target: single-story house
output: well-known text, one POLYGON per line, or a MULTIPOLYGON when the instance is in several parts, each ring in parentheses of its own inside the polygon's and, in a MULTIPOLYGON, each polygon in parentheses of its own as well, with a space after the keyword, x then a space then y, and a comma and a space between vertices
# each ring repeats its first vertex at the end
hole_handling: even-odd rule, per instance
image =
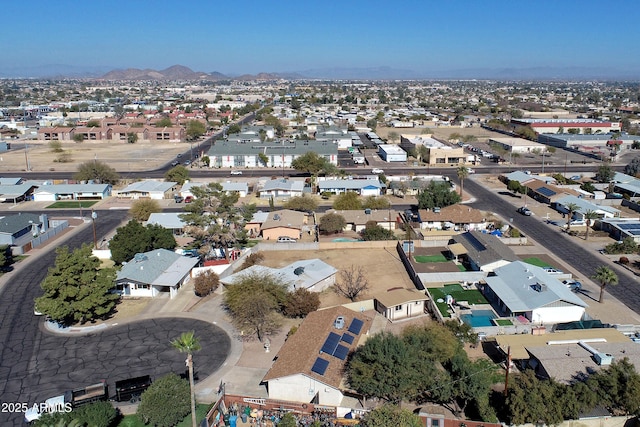
POLYGON ((320 292, 335 284, 336 275, 338 270, 319 259, 310 259, 308 260, 300 260, 290 264, 282 268, 272 268, 259 265, 255 265, 221 279, 221 283, 225 285, 232 285, 238 280, 244 277, 256 274, 263 276, 268 275, 272 276, 288 286, 288 290, 291 292, 302 288, 312 292, 320 292))
POLYGON ((485 230, 487 226, 486 218, 482 212, 478 210, 462 204, 454 204, 435 211, 434 210, 420 209, 418 212, 418 219, 421 229, 438 230, 449 229, 469 231, 474 230, 485 230))
POLYGON ((259 236, 262 225, 268 218, 269 212, 258 211, 253 214, 251 219, 246 223, 244 227, 247 232, 250 235, 248 236, 253 238, 259 236))
POLYGON ((490 272, 513 261, 519 260, 518 256, 496 236, 478 231, 469 231, 452 237, 452 243, 447 247, 454 257, 461 258, 468 263, 471 270, 490 272))
POLYGON ((632 238, 636 243, 640 243, 640 219, 636 218, 617 218, 613 219, 599 220, 601 230, 609 232, 610 236, 617 241, 623 240, 626 238, 632 238))
POLYGON ((554 177, 538 175, 527 173, 523 171, 513 171, 504 176, 503 180, 507 185, 511 181, 518 181, 521 185, 525 185, 526 183, 535 179, 543 182, 547 184, 551 184, 555 185, 557 182, 554 177))
POLYGON ((34 190, 33 195, 33 201, 39 201, 75 200, 100 200, 105 199, 111 195, 112 188, 110 184, 56 184, 52 185, 43 185, 34 190))
POLYGON ((528 195, 538 201, 542 203, 550 204, 557 201, 558 199, 566 197, 568 195, 578 196, 580 193, 568 188, 563 188, 534 179, 534 180, 529 181, 525 184, 528 189, 528 195))
POLYGON ((345 395, 343 374, 349 354, 360 345, 362 337, 366 336, 371 326, 372 319, 362 313, 356 312, 341 306, 309 313, 295 333, 288 338, 278 353, 274 363, 262 380, 267 386, 269 400, 273 399, 307 403, 313 402, 322 405, 341 406, 345 395))
POLYGON ((116 192, 117 197, 121 198, 140 199, 146 198, 149 199, 161 200, 163 199, 172 198, 177 186, 177 182, 147 181, 140 181, 138 182, 134 182, 123 189, 116 192))
POLYGON ((17 213, 0 217, 0 245, 18 246, 29 240, 35 235, 39 235, 41 231, 45 231, 48 226, 48 220, 45 214, 40 215, 28 213, 17 213))
MULTIPOLYGON (((222 191, 226 192, 227 194, 235 192, 239 194, 239 197, 246 197, 248 193, 248 183, 244 182, 236 182, 226 181, 219 184, 222 186, 222 191)), ((204 187, 208 185, 202 182, 198 182, 186 181, 182 186, 179 193, 180 196, 186 199, 188 197, 195 198, 192 192, 192 187, 204 187)))
POLYGON ((393 209, 372 209, 350 210, 336 210, 332 209, 325 212, 325 214, 333 213, 342 216, 346 221, 345 231, 352 231, 359 232, 363 231, 366 227, 367 222, 373 221, 379 226, 389 230, 396 230, 396 225, 399 220, 397 211, 393 209))
POLYGON ((420 316, 425 314, 426 310, 426 302, 428 298, 424 292, 420 292, 414 289, 397 288, 379 293, 373 296, 375 310, 391 321, 398 320, 420 316))
POLYGON ((601 205, 597 205, 585 199, 574 196, 567 196, 557 200, 552 206, 561 213, 568 214, 567 205, 572 204, 578 206, 577 210, 573 212, 573 220, 584 220, 584 216, 586 212, 591 211, 597 213, 600 218, 611 218, 620 217, 620 210, 617 209, 610 206, 601 205))
POLYGON ((168 292, 171 298, 175 297, 180 287, 189 281, 191 271, 199 262, 199 258, 195 257, 183 256, 166 249, 159 249, 137 255, 117 272, 115 291, 125 296, 140 297, 154 297, 164 292, 168 292))
POLYGON ((303 232, 308 232, 310 229, 308 223, 308 218, 306 214, 302 212, 285 209, 281 210, 270 212, 261 227, 261 233, 264 240, 271 240, 275 242, 280 237, 289 237, 295 239, 301 238, 303 232))
POLYGON ((583 318, 587 304, 558 279, 541 268, 521 261, 515 261, 494 270, 495 276, 489 276, 485 278, 486 285, 483 289, 483 293, 499 312, 505 316, 524 316, 528 321, 538 324, 553 324, 567 322, 578 321, 583 318))
POLYGON ((279 178, 277 179, 269 180, 265 182, 262 188, 258 191, 260 198, 269 198, 273 197, 274 199, 278 198, 302 196, 304 188, 304 181, 284 178, 279 178))
POLYGON ((32 195, 34 190, 37 186, 32 183, 22 183, 14 185, 0 185, 0 202, 10 202, 15 203, 26 200, 32 195))
POLYGON ((152 224, 159 225, 167 229, 171 229, 174 235, 182 235, 184 232, 185 222, 179 217, 184 213, 176 212, 163 212, 157 213, 155 212, 150 214, 146 224, 148 225, 152 224))
POLYGON ((378 147, 378 154, 383 161, 390 162, 407 162, 407 152, 398 145, 392 144, 380 144, 378 147))
POLYGON ((355 192, 362 196, 377 196, 381 195, 384 185, 380 182, 378 178, 373 179, 335 179, 319 180, 318 185, 318 190, 320 193, 325 192, 336 194, 341 194, 350 191, 355 192))

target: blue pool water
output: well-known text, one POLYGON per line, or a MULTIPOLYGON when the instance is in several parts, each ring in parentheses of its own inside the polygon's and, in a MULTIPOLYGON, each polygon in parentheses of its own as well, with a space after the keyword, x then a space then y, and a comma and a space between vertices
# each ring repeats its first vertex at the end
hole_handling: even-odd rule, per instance
POLYGON ((463 322, 473 327, 495 326, 491 320, 497 318, 494 312, 490 310, 473 310, 471 314, 463 314, 460 316, 463 322))
POLYGON ((343 237, 339 237, 341 238, 336 238, 331 241, 335 242, 356 242, 360 241, 360 240, 343 237))

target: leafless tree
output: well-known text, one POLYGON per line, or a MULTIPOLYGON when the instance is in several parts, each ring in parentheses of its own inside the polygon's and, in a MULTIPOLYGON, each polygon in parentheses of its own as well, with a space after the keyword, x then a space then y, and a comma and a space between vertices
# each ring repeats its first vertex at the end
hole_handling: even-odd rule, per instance
POLYGON ((369 283, 362 268, 351 265, 352 266, 348 269, 340 271, 339 279, 335 284, 335 289, 337 293, 346 297, 353 301, 362 293, 366 292, 369 288, 369 283))

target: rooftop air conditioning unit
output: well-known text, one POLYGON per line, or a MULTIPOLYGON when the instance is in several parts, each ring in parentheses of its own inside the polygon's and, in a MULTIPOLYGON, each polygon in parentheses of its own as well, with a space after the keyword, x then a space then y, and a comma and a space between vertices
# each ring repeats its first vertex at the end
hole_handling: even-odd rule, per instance
POLYGON ((343 329, 345 325, 345 320, 343 316, 338 316, 334 322, 334 327, 337 329, 343 329))

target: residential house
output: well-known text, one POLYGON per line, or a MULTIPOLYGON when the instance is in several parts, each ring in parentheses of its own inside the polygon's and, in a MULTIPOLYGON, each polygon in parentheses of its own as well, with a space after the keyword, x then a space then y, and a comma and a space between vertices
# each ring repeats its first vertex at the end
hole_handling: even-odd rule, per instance
POLYGON ((290 264, 282 268, 272 268, 259 265, 255 265, 221 279, 221 283, 225 285, 232 285, 243 278, 249 276, 256 275, 263 276, 268 275, 276 278, 279 282, 287 285, 289 291, 292 292, 298 289, 305 289, 311 292, 320 292, 335 284, 336 275, 338 270, 319 259, 310 259, 308 260, 300 260, 290 264))
POLYGON ((149 199, 160 200, 168 198, 172 198, 177 186, 177 182, 145 181, 138 181, 129 185, 123 189, 116 192, 116 196, 120 198, 139 199, 149 199))
POLYGON ((179 217, 184 213, 178 212, 155 212, 151 213, 146 223, 148 225, 152 224, 159 225, 167 229, 172 230, 173 234, 178 236, 184 233, 185 222, 179 217))
POLYGON ((484 295, 498 310, 502 315, 514 317, 523 316, 530 322, 538 324, 553 324, 565 322, 579 321, 583 318, 587 304, 558 279, 542 268, 520 261, 515 261, 494 270, 495 276, 489 276, 485 278, 486 285, 483 290, 484 295))
POLYGON ((267 385, 268 397, 272 399, 324 405, 340 406, 345 396, 343 376, 349 354, 356 349, 371 327, 372 319, 362 313, 353 311, 341 306, 331 308, 317 311, 308 314, 295 333, 288 338, 278 353, 274 363, 262 380, 267 385))
POLYGON ((421 229, 436 230, 448 229, 469 231, 476 230, 485 230, 488 224, 484 215, 481 211, 462 204, 456 204, 434 210, 420 209, 418 212, 418 221, 421 229))
POLYGON ((327 192, 334 194, 342 194, 350 191, 355 192, 362 196, 377 196, 381 195, 384 185, 380 182, 378 178, 370 178, 366 179, 326 179, 318 181, 318 190, 320 193, 327 192))
POLYGON ((51 185, 43 185, 34 190, 33 195, 33 201, 39 201, 75 200, 100 200, 105 199, 111 195, 112 188, 110 184, 55 184, 51 185))
POLYGON ((519 260, 518 256, 496 236, 478 231, 469 231, 452 237, 453 244, 449 244, 448 249, 458 259, 462 258, 463 262, 468 264, 470 270, 490 272, 513 261, 519 260))
POLYGON ((373 221, 379 226, 388 230, 395 230, 397 222, 401 221, 396 210, 392 209, 372 209, 350 210, 336 210, 332 209, 325 212, 325 214, 333 213, 342 216, 346 221, 345 231, 354 231, 359 233, 365 229, 368 222, 373 221))
POLYGON ((528 195, 534 199, 542 203, 550 204, 569 195, 577 196, 580 194, 574 190, 568 188, 564 188, 549 184, 536 179, 534 179, 524 184, 528 189, 528 195))
POLYGON ((0 245, 20 246, 32 239, 34 235, 38 235, 48 227, 48 220, 45 214, 40 215, 28 213, 19 213, 0 217, 0 245))
MULTIPOLYGON (((244 182, 236 182, 226 181, 220 183, 222 190, 228 194, 233 193, 238 193, 239 197, 246 197, 248 193, 248 183, 244 182)), ((192 187, 204 187, 208 185, 202 182, 198 182, 186 181, 180 190, 179 195, 186 199, 188 197, 195 198, 192 192, 192 187)))
POLYGON ((308 217, 305 213, 286 209, 270 212, 261 227, 261 233, 264 240, 270 240, 275 242, 280 237, 288 237, 294 239, 300 239, 303 233, 310 233, 312 230, 308 223, 308 217))
POLYGON ((121 270, 117 272, 115 290, 124 296, 141 297, 155 297, 162 293, 169 293, 171 298, 175 297, 180 287, 189 281, 191 271, 199 262, 199 258, 195 257, 183 256, 166 249, 159 249, 141 254, 136 254, 134 258, 123 266, 121 270))
POLYGON ((285 178, 279 178, 266 181, 261 189, 258 191, 260 198, 265 199, 275 198, 273 199, 284 198, 302 196, 304 188, 304 181, 285 178))
POLYGON ((390 321, 400 320, 424 315, 426 312, 426 302, 428 298, 424 292, 420 292, 414 289, 396 288, 392 288, 385 292, 379 293, 373 296, 375 310, 381 314, 390 321))
POLYGON ((550 207, 554 208, 564 214, 568 214, 567 205, 574 204, 578 208, 573 212, 572 219, 578 221, 585 221, 585 213, 589 211, 595 212, 600 218, 615 218, 620 217, 620 210, 617 209, 610 206, 594 204, 582 198, 570 195, 559 199, 550 207))
POLYGON ((635 243, 640 243, 640 220, 637 218, 617 218, 613 219, 609 219, 599 220, 600 229, 609 233, 613 240, 620 241, 630 237, 635 243))
POLYGON ((407 162, 407 152, 397 145, 393 144, 380 144, 378 147, 378 154, 380 158, 384 161, 389 162, 407 162))
POLYGON ((37 186, 30 182, 13 185, 0 185, 0 202, 8 202, 15 203, 27 200, 32 196, 33 192, 37 186))
POLYGON ((253 238, 259 236, 262 224, 268 219, 269 212, 258 211, 253 214, 251 219, 245 225, 245 229, 250 237, 253 238))

